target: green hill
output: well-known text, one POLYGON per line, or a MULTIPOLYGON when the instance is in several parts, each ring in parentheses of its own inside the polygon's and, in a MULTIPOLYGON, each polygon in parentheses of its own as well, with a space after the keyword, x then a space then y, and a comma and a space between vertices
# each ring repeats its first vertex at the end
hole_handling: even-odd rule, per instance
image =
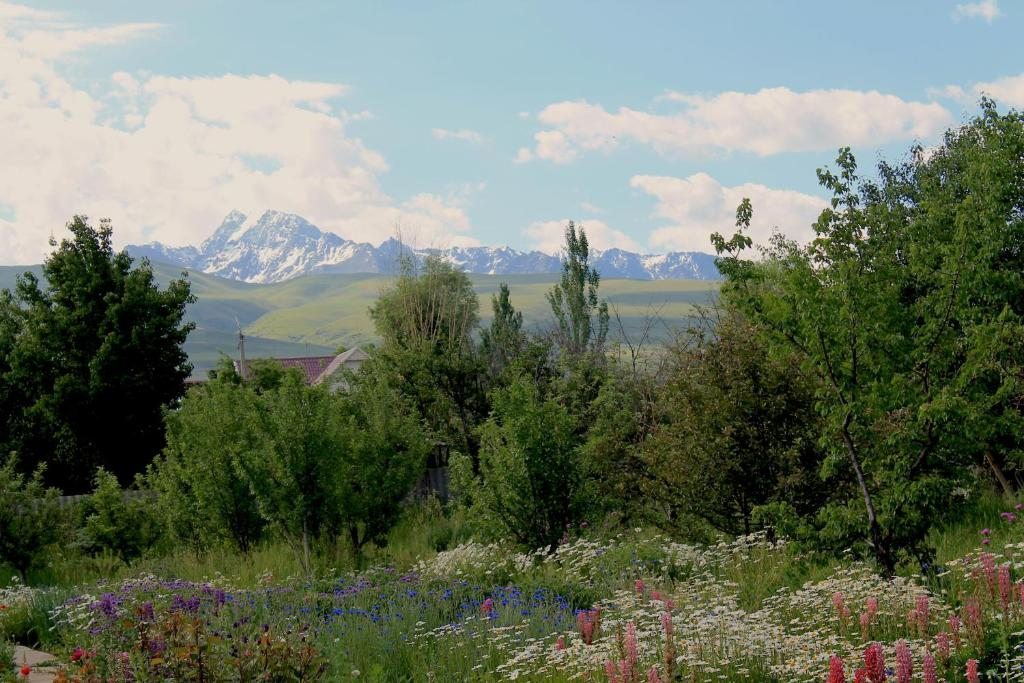
MULTIPOLYGON (((393 276, 374 274, 335 274, 311 275, 273 284, 248 284, 196 272, 188 273, 197 302, 189 308, 189 318, 198 325, 185 347, 199 373, 212 366, 221 352, 234 356, 237 352, 237 323, 247 335, 247 355, 254 357, 318 354, 328 352, 340 345, 352 346, 374 340, 374 330, 367 311, 382 291, 393 281, 393 276)), ((627 334, 636 337, 648 316, 654 315, 657 322, 653 327, 654 339, 664 340, 691 322, 696 306, 709 304, 717 291, 717 282, 682 280, 649 281, 614 279, 601 281, 600 291, 613 311, 612 336, 618 338, 620 331, 615 313, 627 334)), ((545 294, 559 277, 555 274, 529 275, 470 275, 481 302, 481 317, 486 322, 491 314, 490 297, 503 281, 509 283, 513 304, 523 312, 527 329, 542 329, 552 322, 545 294)), ((5 266, 0 267, 0 288, 13 286, 16 275, 28 268, 5 266)), ((162 283, 180 276, 180 268, 154 263, 155 274, 162 283)))

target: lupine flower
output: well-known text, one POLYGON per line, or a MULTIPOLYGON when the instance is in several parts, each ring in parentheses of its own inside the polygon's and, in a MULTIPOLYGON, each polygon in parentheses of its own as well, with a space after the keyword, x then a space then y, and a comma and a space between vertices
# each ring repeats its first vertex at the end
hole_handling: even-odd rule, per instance
POLYGON ((992 553, 985 552, 981 554, 980 559, 985 578, 989 591, 991 597, 995 597, 996 581, 996 576, 995 559, 992 553))
POLYGON ((924 683, 937 683, 936 663, 934 657, 930 652, 926 650, 923 656, 922 666, 924 683))
POLYGON ((960 618, 954 615, 951 615, 948 620, 949 628, 954 648, 959 650, 961 642, 960 639, 961 622, 960 618))
POLYGON ((948 634, 944 632, 941 632, 935 635, 936 650, 940 660, 944 665, 950 656, 950 643, 948 634))
POLYGON ((846 683, 843 660, 835 654, 830 657, 828 683, 846 683))
POLYGON ((897 665, 896 670, 896 674, 898 683, 910 683, 913 676, 913 663, 910 649, 906 641, 901 639, 896 645, 895 652, 897 665))
POLYGON ((1000 602, 1003 613, 1007 611, 1011 600, 1013 596, 1013 586, 1010 574, 1010 567, 1007 562, 999 566, 998 577, 998 581, 1000 602))
POLYGON ((966 602, 963 609, 964 613, 964 619, 967 629, 969 638, 976 643, 981 643, 984 639, 982 613, 982 609, 981 605, 977 599, 971 599, 966 602))
POLYGON ((929 595, 918 595, 915 601, 916 607, 915 607, 919 631, 921 632, 922 636, 926 634, 929 619, 930 607, 929 595))
POLYGON ((966 676, 969 683, 979 683, 978 662, 976 659, 968 659, 966 666, 966 676))
POLYGON ((864 656, 867 679, 870 683, 881 683, 886 680, 884 654, 881 643, 876 642, 869 645, 864 652, 864 656))

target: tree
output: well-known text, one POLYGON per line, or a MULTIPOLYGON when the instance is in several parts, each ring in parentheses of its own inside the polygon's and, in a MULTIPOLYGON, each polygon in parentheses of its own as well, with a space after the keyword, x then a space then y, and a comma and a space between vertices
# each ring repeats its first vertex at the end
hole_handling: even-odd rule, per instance
POLYGON ((14 293, 0 296, 0 400, 6 408, 0 416, 0 451, 16 451, 26 472, 46 462, 46 481, 73 493, 87 490, 96 467, 103 466, 125 483, 142 470, 163 447, 162 410, 184 395, 184 382, 192 370, 182 346, 193 324, 182 323, 187 305, 193 301, 187 279, 175 280, 161 291, 154 282, 152 269, 145 260, 135 268, 129 255, 112 251, 109 221, 94 229, 78 215, 67 226, 73 238, 63 240, 42 266, 45 286, 29 272, 20 277, 14 293))
POLYGON ((597 292, 600 280, 599 273, 589 264, 590 253, 588 240, 582 226, 577 234, 576 225, 571 220, 565 229, 566 251, 560 282, 546 295, 556 322, 556 340, 563 353, 572 357, 579 357, 589 352, 599 354, 603 351, 609 324, 608 306, 606 302, 598 300, 597 292))
POLYGON ((447 443, 454 449, 475 457, 479 447, 473 430, 486 413, 486 403, 481 376, 481 363, 472 338, 478 324, 479 303, 471 282, 465 274, 439 258, 429 257, 420 272, 415 272, 409 262, 393 286, 383 291, 370 313, 383 344, 363 367, 364 372, 383 374, 408 397, 436 439, 447 443))
POLYGON ((296 552, 304 569, 310 571, 314 543, 326 536, 335 537, 342 525, 341 485, 344 462, 351 440, 342 413, 341 399, 322 387, 308 387, 294 373, 287 373, 279 388, 260 395, 261 412, 250 434, 244 434, 243 439, 254 438, 256 444, 252 455, 237 460, 239 474, 248 487, 260 514, 296 552))
POLYGON ((728 534, 752 533, 758 511, 771 504, 784 505, 800 518, 812 517, 825 501, 827 489, 817 475, 824 455, 816 444, 822 428, 814 405, 816 384, 801 372, 797 359, 780 354, 772 355, 753 327, 733 311, 704 317, 701 324, 691 329, 670 351, 670 366, 665 384, 659 388, 658 401, 664 420, 653 428, 653 437, 643 445, 640 456, 648 467, 647 491, 664 506, 672 519, 685 515, 695 516, 728 534))
POLYGON ((380 543, 394 526, 402 512, 402 504, 425 471, 427 457, 432 448, 412 410, 398 390, 378 377, 362 374, 354 382, 352 391, 342 395, 343 413, 348 425, 349 442, 344 453, 340 483, 341 512, 351 546, 358 556, 366 544, 371 542, 380 543))
POLYGON ((490 531, 503 537, 510 537, 523 546, 530 548, 556 546, 572 524, 579 520, 581 481, 578 453, 579 441, 574 432, 574 420, 559 403, 542 395, 536 384, 524 377, 517 377, 506 387, 493 392, 493 414, 480 428, 481 442, 480 473, 478 477, 471 477, 466 459, 456 460, 457 477, 468 487, 473 511, 490 531))
POLYGON ((247 552, 264 537, 266 523, 253 497, 248 481, 241 476, 247 461, 262 458, 262 444, 259 437, 263 417, 258 395, 252 387, 234 383, 230 372, 222 372, 215 380, 190 390, 182 402, 179 410, 168 412, 166 418, 167 445, 148 474, 149 486, 159 493, 160 507, 171 532, 197 549, 227 541, 243 552, 247 552))
POLYGON ((741 232, 750 223, 750 202, 742 204, 738 217, 739 232, 730 240, 714 235, 721 271, 727 278, 722 295, 763 331, 778 353, 797 354, 806 369, 819 377, 818 405, 825 422, 826 474, 847 474, 857 489, 861 515, 854 514, 854 502, 832 503, 824 512, 823 536, 838 545, 865 541, 882 568, 891 573, 902 551, 928 560, 927 533, 954 509, 952 491, 971 482, 970 467, 998 449, 1020 449, 1022 370, 1024 231, 1024 117, 1014 111, 1000 116, 992 102, 982 101, 982 114, 960 129, 949 131, 937 153, 926 157, 916 149, 904 164, 880 164, 878 182, 862 181, 850 150, 840 150, 837 172, 819 170, 819 180, 834 196, 815 224, 816 239, 805 247, 776 238, 762 263, 739 258, 749 241, 741 232))
POLYGON ((523 318, 522 313, 514 308, 511 302, 509 289, 507 283, 501 283, 498 294, 492 295, 492 306, 493 316, 490 326, 481 332, 481 353, 486 362, 490 376, 496 378, 523 353, 528 338, 522 328, 523 318))

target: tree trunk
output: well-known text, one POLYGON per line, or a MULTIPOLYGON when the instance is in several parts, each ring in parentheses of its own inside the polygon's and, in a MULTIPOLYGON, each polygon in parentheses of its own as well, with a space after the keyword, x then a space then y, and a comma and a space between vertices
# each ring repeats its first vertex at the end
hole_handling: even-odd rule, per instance
POLYGON ((870 540, 876 559, 887 576, 893 576, 895 568, 895 559, 885 539, 878 521, 871 494, 868 489, 857 451, 849 431, 849 426, 852 419, 852 412, 847 412, 841 430, 844 444, 857 479, 858 485, 864 500, 868 521, 870 540))
POLYGON ((985 458, 998 482, 1002 488, 1005 496, 1010 499, 1014 493, 1013 488, 998 463, 993 456, 990 450, 985 450, 985 458))

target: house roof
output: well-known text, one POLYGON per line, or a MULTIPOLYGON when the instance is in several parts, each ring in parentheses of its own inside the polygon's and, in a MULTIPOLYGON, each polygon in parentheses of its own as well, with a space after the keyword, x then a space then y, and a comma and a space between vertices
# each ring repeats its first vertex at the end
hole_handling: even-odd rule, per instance
POLYGON ((320 384, 324 382, 342 367, 351 363, 360 363, 368 359, 369 355, 364 351, 358 347, 354 347, 335 357, 331 362, 319 375, 312 383, 315 384, 320 384))
MULTIPOLYGON (((311 356, 307 357, 275 358, 270 359, 277 361, 285 369, 297 368, 301 371, 307 384, 312 384, 329 365, 335 360, 336 356, 311 356)), ((237 372, 241 372, 241 366, 239 361, 235 359, 234 364, 237 372)), ((250 367, 251 361, 247 359, 246 364, 247 369, 250 367)))

